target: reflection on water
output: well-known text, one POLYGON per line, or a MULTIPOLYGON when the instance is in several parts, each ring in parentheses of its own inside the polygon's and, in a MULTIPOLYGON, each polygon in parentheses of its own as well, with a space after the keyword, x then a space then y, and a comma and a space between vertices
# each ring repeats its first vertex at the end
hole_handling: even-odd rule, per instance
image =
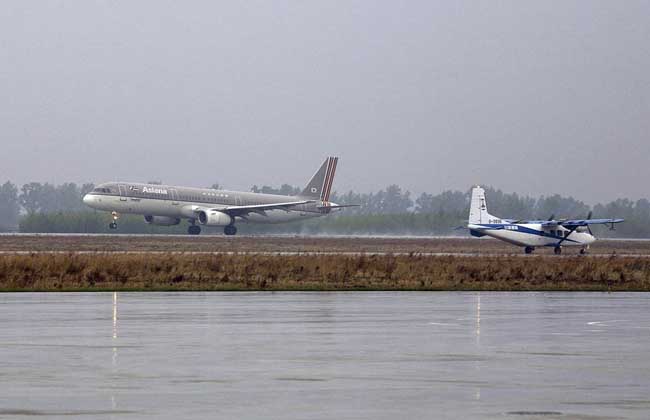
POLYGON ((112 308, 113 310, 112 315, 114 316, 112 317, 113 323, 113 339, 117 339, 117 292, 113 292, 112 294, 113 302, 112 308))
MULTIPOLYGON (((481 312, 480 314, 481 308, 481 296, 480 292, 477 292, 476 297, 476 344, 477 348, 480 347, 480 332, 481 312)), ((476 389, 475 400, 478 401, 481 399, 481 389, 479 385, 476 389)), ((480 374, 480 368, 481 366, 479 360, 475 363, 477 374, 480 374)))
MULTIPOLYGON (((115 377, 116 376, 118 356, 117 339, 118 338, 117 321, 118 317, 117 316, 118 312, 117 300, 118 296, 117 292, 112 292, 112 319, 113 323, 112 338, 114 344, 112 348, 112 376, 115 377)), ((114 392, 111 395, 111 409, 116 411, 117 405, 116 398, 114 392)))
POLYGON ((479 291, 476 298, 477 299, 476 310, 476 339, 477 345, 480 345, 480 335, 481 309, 481 296, 479 291))
POLYGON ((197 418, 298 419, 491 418, 551 415, 562 418, 645 418, 650 408, 650 362, 646 356, 649 347, 650 299, 643 294, 517 293, 481 293, 168 293, 52 294, 0 294, 0 418, 79 415, 127 418, 197 418))

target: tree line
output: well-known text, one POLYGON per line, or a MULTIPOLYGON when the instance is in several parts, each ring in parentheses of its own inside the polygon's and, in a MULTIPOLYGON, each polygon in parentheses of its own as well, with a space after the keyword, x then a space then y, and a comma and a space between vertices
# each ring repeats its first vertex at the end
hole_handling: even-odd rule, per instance
MULTIPOLYGON (((348 208, 328 217, 281 225, 239 225, 240 233, 383 234, 446 235, 463 233, 455 228, 466 223, 470 199, 470 191, 457 191, 449 190, 436 194, 425 192, 416 197, 397 185, 390 185, 376 192, 362 193, 351 191, 344 193, 333 192, 331 200, 339 204, 357 204, 361 206, 348 208)), ((107 213, 91 210, 82 203, 82 196, 94 188, 92 182, 80 185, 73 183, 55 184, 32 182, 19 187, 10 182, 6 182, 0 186, 0 231, 40 232, 105 232, 109 217, 107 213)), ((634 200, 622 199, 592 206, 574 198, 558 195, 534 197, 505 192, 491 187, 485 187, 490 214, 521 219, 576 218, 586 217, 591 210, 595 217, 621 217, 627 220, 614 233, 600 228, 596 233, 600 236, 610 236, 650 238, 650 201, 643 199, 634 200)), ((146 225, 140 216, 123 216, 120 222, 120 232, 131 233, 184 233, 187 226, 183 222, 180 226, 164 227, 146 225)), ((253 186, 250 191, 270 194, 295 195, 302 190, 297 187, 286 184, 276 188, 269 186, 253 186)))

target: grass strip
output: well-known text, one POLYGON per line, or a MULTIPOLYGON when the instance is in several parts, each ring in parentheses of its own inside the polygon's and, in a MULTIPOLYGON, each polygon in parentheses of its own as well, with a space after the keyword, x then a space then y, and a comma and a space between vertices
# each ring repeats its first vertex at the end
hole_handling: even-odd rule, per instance
POLYGON ((269 255, 239 254, 230 255, 150 254, 63 254, 0 255, 0 291, 285 291, 289 290, 302 291, 416 290, 429 291, 455 290, 508 291, 650 291, 650 259, 630 257, 542 257, 526 258, 511 256, 479 256, 365 255, 269 255))

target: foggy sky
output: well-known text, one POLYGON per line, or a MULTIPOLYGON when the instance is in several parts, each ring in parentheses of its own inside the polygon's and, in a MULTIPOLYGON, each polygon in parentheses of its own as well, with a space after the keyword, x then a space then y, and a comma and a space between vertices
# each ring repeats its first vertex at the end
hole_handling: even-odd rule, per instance
POLYGON ((473 184, 488 184, 509 191, 533 195, 563 193, 593 203, 621 197, 650 197, 650 1, 319 1, 73 1, 3 1, 0 14, 0 181, 100 182, 114 180, 146 181, 156 179, 173 184, 204 186, 217 182, 231 189, 247 189, 256 184, 303 186, 328 153, 341 156, 334 190, 373 191, 395 182, 415 193, 468 188, 473 184))

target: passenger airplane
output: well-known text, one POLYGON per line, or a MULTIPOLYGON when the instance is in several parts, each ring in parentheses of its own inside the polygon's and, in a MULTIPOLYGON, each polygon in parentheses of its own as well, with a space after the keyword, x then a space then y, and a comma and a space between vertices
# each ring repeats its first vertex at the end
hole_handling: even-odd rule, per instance
POLYGON ((561 254, 563 245, 572 246, 581 246, 580 254, 584 254, 591 243, 596 240, 589 226, 593 224, 609 224, 613 230, 615 223, 622 223, 625 219, 591 219, 591 211, 586 219, 568 220, 554 220, 553 215, 549 220, 527 221, 502 219, 488 214, 484 189, 477 185, 472 191, 469 218, 467 228, 474 237, 490 236, 524 248, 526 254, 532 253, 536 247, 554 247, 555 254, 561 254))
POLYGON ((142 214, 146 223, 167 226, 178 225, 183 218, 189 220, 188 234, 198 235, 202 229, 199 225, 224 227, 225 235, 236 235, 235 222, 266 223, 278 223, 323 216, 344 207, 350 207, 329 202, 333 182, 338 160, 338 157, 328 157, 300 194, 294 197, 289 196, 220 190, 146 184, 141 183, 117 182, 101 184, 84 196, 83 202, 92 208, 112 212, 113 221, 109 225, 109 229, 117 229, 117 222, 120 213, 142 214))

